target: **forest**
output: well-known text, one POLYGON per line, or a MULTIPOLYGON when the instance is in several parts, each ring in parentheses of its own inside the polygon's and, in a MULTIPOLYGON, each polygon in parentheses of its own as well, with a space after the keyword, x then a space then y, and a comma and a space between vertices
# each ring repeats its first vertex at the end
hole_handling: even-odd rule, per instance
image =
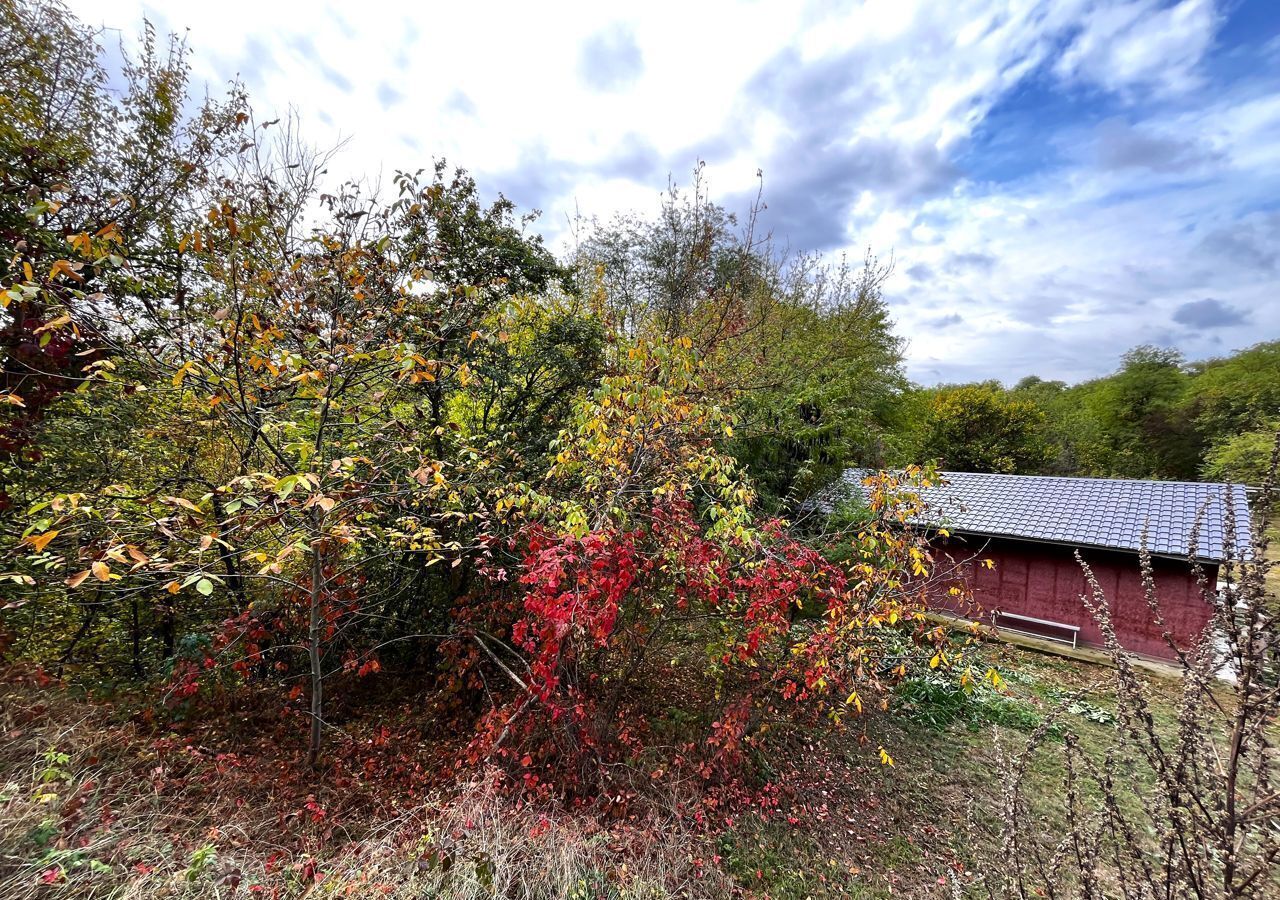
POLYGON ((925 387, 910 382, 888 300, 892 265, 782 251, 751 209, 731 211, 711 200, 698 170, 653 213, 582 219, 571 249, 552 252, 535 218, 444 159, 397 172, 388 185, 327 180, 335 150, 313 147, 296 118, 262 120, 240 84, 203 100, 191 88, 185 43, 146 27, 139 54, 109 72, 101 35, 54 2, 2 0, 0 21, 0 652, 7 674, 4 725, 14 749, 39 733, 34 795, 12 755, 0 766, 0 806, 34 818, 4 822, 0 872, 18 896, 213 896, 389 895, 370 881, 376 854, 339 878, 322 849, 345 840, 391 840, 412 807, 431 801, 430 826, 412 820, 413 877, 438 886, 465 869, 474 896, 613 896, 649 895, 750 893, 753 866, 729 875, 714 842, 744 819, 812 825, 818 804, 795 798, 819 758, 808 735, 846 734, 858 780, 892 779, 899 751, 873 722, 916 685, 1004 704, 1002 665, 972 634, 946 628, 928 614, 929 538, 905 525, 940 470, 1264 483, 1280 408, 1280 340, 1201 362, 1158 347, 1135 347, 1109 376, 1075 385, 1039 379, 925 387), (151 857, 112 812, 138 784, 202 809, 199 834, 170 823, 151 857), (631 864, 537 887, 572 815, 631 864), (842 521, 795 524, 807 500, 848 466, 876 468, 867 508, 842 521), (497 848, 460 850, 477 817, 548 855, 499 872, 497 848), (258 853, 256 875, 225 862, 270 832, 280 847, 258 853), (79 777, 123 747, 138 748, 130 768, 79 777), (66 748, 74 720, 101 743, 77 756, 66 748), (267 814, 256 832, 232 822, 255 808, 267 814))
POLYGON ((1175 350, 1142 345, 1126 353, 1114 374, 1071 386, 1029 375, 1008 389, 995 381, 969 385, 947 385, 919 392, 926 410, 915 420, 924 423, 915 437, 917 457, 941 459, 953 470, 1076 476, 1221 481, 1260 485, 1267 473, 1280 399, 1280 342, 1270 341, 1219 358, 1189 363, 1175 350))

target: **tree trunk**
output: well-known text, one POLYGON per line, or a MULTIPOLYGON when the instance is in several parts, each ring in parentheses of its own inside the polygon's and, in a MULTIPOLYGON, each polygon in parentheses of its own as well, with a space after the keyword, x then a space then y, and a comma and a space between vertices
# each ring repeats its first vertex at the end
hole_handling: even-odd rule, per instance
POLYGON ((139 603, 136 595, 131 598, 131 647, 133 672, 135 679, 142 679, 143 669, 141 657, 140 636, 140 626, 139 603))
POLYGON ((308 761, 312 767, 316 767, 319 757, 322 734, 323 693, 323 675, 321 667, 320 641, 322 620, 321 611, 321 602, 323 594, 323 569, 319 540, 313 547, 312 573, 309 603, 309 623, 308 642, 311 684, 310 708, 311 722, 308 761))

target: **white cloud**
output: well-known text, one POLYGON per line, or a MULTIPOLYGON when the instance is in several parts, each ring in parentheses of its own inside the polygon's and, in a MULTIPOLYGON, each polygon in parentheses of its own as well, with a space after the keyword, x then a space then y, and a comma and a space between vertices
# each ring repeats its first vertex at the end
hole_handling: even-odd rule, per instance
POLYGON ((1226 95, 1202 110, 1154 117, 1146 126, 1163 134, 1214 134, 1214 123, 1249 120, 1246 132, 1262 141, 1218 141, 1219 160, 1197 163, 1193 172, 1153 171, 1140 178, 1133 170, 1111 171, 1081 161, 997 190, 967 184, 954 195, 924 203, 918 215, 929 220, 942 241, 918 241, 910 230, 893 237, 904 272, 921 265, 923 278, 901 277, 892 284, 905 332, 913 337, 912 372, 919 380, 956 380, 993 375, 1009 380, 1033 373, 1076 380, 1104 372, 1126 348, 1145 342, 1177 345, 1194 358, 1215 355, 1280 335, 1280 305, 1274 302, 1274 282, 1280 262, 1280 212, 1241 212, 1280 192, 1280 174, 1264 160, 1280 151, 1280 108, 1226 95), (964 313, 966 327, 936 334, 925 327, 940 311, 964 313), (955 265, 957 257, 980 252, 997 260, 991 270, 955 265), (1214 323, 1207 316, 1215 309, 1231 310, 1214 323), (1184 311, 1191 303, 1202 315, 1192 318, 1184 311), (1208 296, 1217 301, 1211 309, 1201 303, 1208 296))
POLYGON ((756 170, 763 167, 770 222, 792 246, 896 252, 900 272, 889 286, 896 313, 912 342, 910 369, 921 380, 964 377, 1084 377, 1106 370, 1126 346, 1161 339, 1200 355, 1276 334, 1280 320, 1264 306, 1265 240, 1280 227, 1254 210, 1259 196, 1277 196, 1274 163, 1280 149, 1280 98, 1269 85, 1205 90, 1206 64, 1222 16, 1210 0, 1009 0, 1003 3, 884 0, 850 4, 659 2, 630 7, 622 19, 601 4, 431 4, 366 1, 358 7, 235 0, 145 6, 136 0, 72 0, 82 18, 134 31, 145 10, 161 28, 190 29, 195 78, 214 89, 239 72, 265 119, 295 107, 315 143, 351 138, 335 169, 345 176, 420 167, 441 156, 476 171, 484 188, 544 209, 543 229, 553 241, 564 241, 570 216, 652 207, 669 174, 681 181, 703 157, 714 196, 734 203, 754 190, 756 170), (960 161, 998 108, 1032 82, 1109 104, 1104 123, 1038 122, 1010 136, 980 181, 960 161), (1251 324, 1197 332, 1172 320, 1177 309, 1207 298, 1251 314, 1251 324), (1005 159, 1027 170, 1015 180, 999 171, 1005 159))
POLYGON ((1087 81, 1113 91, 1124 92, 1137 87, 1152 89, 1159 93, 1175 93, 1187 90, 1200 83, 1199 65, 1212 42, 1217 15, 1212 0, 1183 0, 1172 6, 1164 6, 1157 0, 1137 0, 1118 4, 1099 4, 1086 13, 1079 33, 1055 65, 1055 71, 1064 78, 1087 81))

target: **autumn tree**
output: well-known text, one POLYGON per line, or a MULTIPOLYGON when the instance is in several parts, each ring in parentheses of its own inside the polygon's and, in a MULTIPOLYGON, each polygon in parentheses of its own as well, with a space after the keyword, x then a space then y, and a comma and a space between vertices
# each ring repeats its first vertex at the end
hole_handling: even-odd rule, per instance
POLYGON ((203 208, 203 197, 242 138, 243 97, 235 87, 225 101, 208 100, 193 117, 186 117, 187 48, 176 40, 160 40, 148 25, 136 58, 125 57, 122 75, 125 88, 119 95, 109 90, 96 32, 78 23, 59 2, 0 3, 0 51, 7 62, 0 75, 0 249, 3 253, 5 320, 0 328, 0 362, 10 407, 0 427, 0 452, 11 458, 32 440, 46 405, 63 391, 75 387, 86 366, 96 361, 97 336, 51 329, 52 314, 69 287, 145 308, 152 316, 184 294, 184 266, 175 241, 203 208))
MULTIPOLYGON (((889 270, 869 260, 861 268, 783 257, 704 198, 672 199, 660 223, 617 238, 626 265, 594 250, 562 268, 507 200, 485 202, 470 175, 445 165, 395 176, 390 198, 357 183, 325 184, 328 155, 305 144, 296 121, 258 121, 239 91, 187 118, 182 48, 147 35, 124 99, 104 92, 96 38, 54 5, 33 5, 46 16, 24 64, 35 93, 5 136, 6 350, 5 409, 22 440, 8 449, 4 617, 18 655, 87 680, 129 677, 159 686, 166 704, 190 710, 257 680, 282 688, 286 709, 304 719, 308 759, 319 764, 332 693, 347 679, 371 676, 395 658, 429 689, 480 715, 474 752, 526 769, 525 755, 574 789, 651 750, 640 697, 678 662, 712 690, 718 718, 697 765, 727 772, 768 724, 795 717, 835 722, 883 700, 911 654, 935 655, 947 632, 923 618, 928 545, 908 527, 895 491, 882 491, 839 561, 797 538, 774 513, 848 459, 882 456, 886 410, 902 385, 899 351, 879 289, 889 270), (59 97, 60 130, 39 128, 48 96, 59 97), (643 290, 630 292, 626 264, 640 260, 643 290), (760 469, 769 498, 763 503, 743 459, 760 469), (47 171, 21 167, 46 155, 47 171), (55 64, 74 49, 76 66, 55 64)), ((32 21, 24 14, 9 17, 6 41, 32 21)))
POLYGON ((96 38, 55 5, 5 6, 5 35, 23 69, 5 100, 16 105, 5 130, 6 352, 11 546, 18 546, 7 619, 25 653, 63 665, 84 657, 108 675, 120 664, 136 677, 167 671, 171 700, 265 671, 292 680, 305 671, 313 759, 320 748, 325 678, 342 670, 377 668, 376 645, 399 642, 415 624, 448 622, 447 610, 424 615, 423 573, 445 559, 454 597, 483 527, 484 492, 505 478, 491 473, 543 454, 568 404, 597 374, 600 338, 580 304, 558 287, 561 271, 505 200, 482 205, 474 180, 439 163, 427 180, 401 175, 395 202, 384 203, 351 184, 327 193, 319 186, 326 159, 299 139, 296 122, 255 122, 239 94, 186 120, 184 50, 172 43, 166 57, 148 30, 141 59, 125 66, 131 89, 117 102, 106 93, 96 38))
POLYGON ((687 337, 664 343, 628 342, 597 389, 577 405, 545 478, 498 501, 504 515, 522 524, 513 544, 517 557, 487 569, 496 590, 511 589, 515 606, 489 605, 468 618, 454 649, 496 694, 496 684, 512 699, 493 708, 483 721, 473 752, 508 759, 531 789, 551 782, 571 791, 598 790, 614 765, 651 751, 643 714, 649 691, 679 659, 715 688, 714 727, 705 737, 705 753, 671 763, 693 765, 704 778, 739 765, 746 747, 759 741, 766 726, 794 719, 837 722, 887 700, 886 688, 905 671, 913 653, 929 660, 947 632, 926 621, 923 610, 931 562, 925 539, 907 527, 912 480, 871 488, 871 515, 850 539, 851 556, 836 562, 789 534, 783 522, 760 515, 750 482, 718 443, 733 432, 733 414, 708 396, 706 368, 687 337))
POLYGON ((849 464, 876 465, 906 461, 898 414, 907 383, 901 367, 903 343, 894 330, 881 290, 892 269, 869 254, 860 263, 782 251, 760 226, 761 200, 736 214, 711 201, 699 167, 689 191, 670 186, 656 218, 625 215, 608 222, 580 223, 583 239, 577 255, 579 277, 599 278, 603 310, 623 333, 653 340, 687 336, 705 361, 707 375, 725 395, 736 416, 737 430, 726 448, 751 468, 763 501, 773 509, 793 510, 834 474, 849 464))
POLYGON ((999 385, 984 384, 938 388, 931 398, 928 429, 923 446, 924 456, 940 459, 943 467, 958 471, 997 472, 1016 474, 1035 474, 1049 461, 1051 451, 1044 438, 1045 415, 1034 403, 1007 395, 999 385))

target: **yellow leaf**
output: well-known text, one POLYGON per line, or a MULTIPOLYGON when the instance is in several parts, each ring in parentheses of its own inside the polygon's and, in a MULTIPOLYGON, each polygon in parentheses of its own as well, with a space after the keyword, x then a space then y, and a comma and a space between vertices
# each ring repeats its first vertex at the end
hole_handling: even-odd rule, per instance
POLYGON ((181 385, 188 374, 195 370, 196 367, 194 361, 188 361, 181 366, 175 373, 172 379, 172 383, 175 387, 181 385))
POLYGON ((63 314, 36 328, 34 333, 39 334, 59 329, 63 326, 71 323, 71 318, 68 314, 63 314))
POLYGON ((940 655, 936 654, 931 658, 929 665, 931 669, 936 669, 940 665, 941 661, 940 655))
POLYGON ((110 567, 104 561, 97 561, 92 564, 91 570, 94 577, 98 580, 104 582, 110 580, 110 567))
POLYGON ((199 515, 204 515, 199 507, 187 499, 179 497, 168 496, 163 498, 165 502, 173 504, 190 511, 199 515))
POLYGON ((28 536, 25 540, 34 548, 36 553, 43 552, 45 548, 60 532, 56 530, 52 530, 38 536, 28 536))
POLYGON ((895 765, 894 759, 892 757, 883 747, 879 747, 879 754, 882 765, 891 767, 895 765))

